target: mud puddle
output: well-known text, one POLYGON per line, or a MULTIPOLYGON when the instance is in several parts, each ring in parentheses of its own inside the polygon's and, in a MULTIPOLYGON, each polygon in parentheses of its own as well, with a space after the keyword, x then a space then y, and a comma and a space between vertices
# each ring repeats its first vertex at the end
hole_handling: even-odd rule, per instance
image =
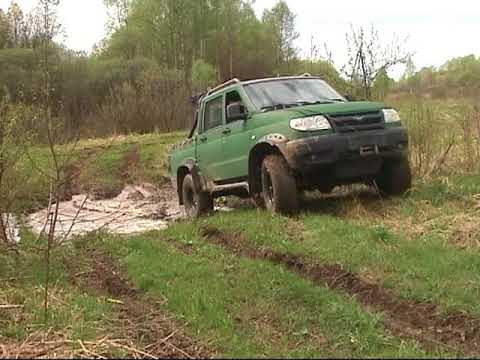
MULTIPOLYGON (((73 196, 71 201, 60 202, 55 237, 60 238, 86 234, 93 231, 104 231, 119 234, 130 234, 165 229, 169 223, 182 217, 183 215, 173 190, 170 186, 158 188, 150 184, 126 186, 119 195, 110 199, 92 199, 86 194, 73 196)), ((53 214, 51 209, 44 209, 28 216, 27 223, 36 234, 40 233, 44 229, 48 232, 53 214)))
POLYGON ((5 228, 5 235, 7 238, 7 242, 11 244, 14 244, 20 241, 20 229, 19 224, 16 217, 12 214, 0 214, 1 218, 1 222, 0 227, 2 224, 5 228))
MULTIPOLYGON (((142 233, 155 230, 162 230, 166 228, 173 222, 184 218, 184 211, 179 205, 176 192, 170 184, 159 187, 145 183, 140 185, 127 185, 120 194, 112 198, 96 199, 87 195, 74 195, 70 201, 64 201, 60 203, 55 234, 56 239, 64 239, 87 234, 96 231, 103 231, 115 234, 125 235, 142 233)), ((26 223, 32 230, 36 234, 49 232, 51 222, 54 215, 52 210, 47 208, 27 216, 26 223)), ((219 202, 219 206, 215 206, 215 211, 232 211, 233 208, 219 202)), ((15 224, 14 232, 18 235, 18 228, 15 224)))
POLYGON ((269 249, 253 248, 241 235, 233 233, 227 233, 213 227, 203 227, 201 232, 205 239, 230 250, 237 255, 257 259, 266 260, 276 264, 282 265, 301 276, 321 285, 325 285, 332 289, 339 290, 353 297, 365 308, 383 313, 384 326, 394 335, 418 341, 424 348, 435 348, 442 346, 449 350, 471 356, 480 355, 480 319, 477 319, 466 313, 458 311, 443 314, 436 304, 398 297, 392 292, 377 284, 365 281, 355 274, 345 271, 340 265, 322 264, 314 263, 297 256, 275 252, 269 249))

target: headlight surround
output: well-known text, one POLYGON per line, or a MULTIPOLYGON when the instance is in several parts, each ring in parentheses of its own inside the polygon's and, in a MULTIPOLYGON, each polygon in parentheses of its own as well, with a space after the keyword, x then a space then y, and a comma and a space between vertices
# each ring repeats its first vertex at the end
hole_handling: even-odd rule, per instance
POLYGON ((397 111, 393 109, 385 109, 383 110, 382 110, 384 117, 385 123, 396 123, 401 121, 400 117, 397 111))
POLYGON ((327 118, 321 115, 317 115, 315 116, 293 119, 290 122, 290 128, 300 131, 311 131, 328 130, 332 128, 327 118))

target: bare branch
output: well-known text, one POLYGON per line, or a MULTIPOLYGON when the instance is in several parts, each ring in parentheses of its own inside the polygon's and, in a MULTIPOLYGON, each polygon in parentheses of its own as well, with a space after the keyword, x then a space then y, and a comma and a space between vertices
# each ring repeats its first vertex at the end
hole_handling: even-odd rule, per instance
POLYGON ((352 23, 350 27, 350 32, 346 34, 346 38, 348 57, 348 61, 341 69, 345 76, 349 77, 352 88, 361 87, 363 91, 363 96, 367 99, 371 99, 371 90, 376 80, 381 73, 387 72, 393 66, 406 63, 409 58, 412 54, 405 50, 406 46, 406 39, 402 42, 395 34, 391 41, 385 44, 381 41, 379 31, 372 25, 368 33, 363 26, 355 27, 352 23))

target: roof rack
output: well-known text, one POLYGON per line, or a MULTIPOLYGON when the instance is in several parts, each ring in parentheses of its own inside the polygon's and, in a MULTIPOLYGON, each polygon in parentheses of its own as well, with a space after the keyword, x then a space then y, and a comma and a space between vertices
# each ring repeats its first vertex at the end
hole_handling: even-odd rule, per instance
POLYGON ((208 89, 207 94, 208 95, 209 95, 222 89, 230 85, 231 85, 242 82, 237 78, 234 78, 230 80, 222 84, 221 84, 216 87, 212 89, 208 89))

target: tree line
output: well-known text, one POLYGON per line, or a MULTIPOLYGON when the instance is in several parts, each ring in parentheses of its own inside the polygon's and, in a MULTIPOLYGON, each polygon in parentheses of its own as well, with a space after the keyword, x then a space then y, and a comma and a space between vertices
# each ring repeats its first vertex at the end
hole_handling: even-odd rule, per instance
POLYGON ((420 94, 427 97, 440 98, 457 97, 478 98, 480 95, 480 57, 473 55, 453 58, 437 68, 432 66, 423 68, 417 71, 411 59, 407 62, 405 74, 392 89, 397 93, 402 94, 406 93, 415 95, 420 94))
MULTIPOLYGON (((49 67, 49 108, 67 133, 79 133, 83 136, 102 136, 117 133, 168 131, 187 128, 191 123, 191 111, 190 96, 218 83, 236 77, 244 79, 282 75, 309 73, 320 76, 344 94, 348 93, 358 99, 384 99, 391 90, 402 91, 418 83, 427 84, 426 70, 408 73, 411 56, 403 42, 394 39, 391 43, 382 43, 378 30, 351 26, 347 34, 348 61, 342 66, 336 66, 327 52, 323 53, 313 44, 308 58, 302 58, 296 45, 299 35, 296 29, 296 17, 285 1, 281 0, 257 18, 251 0, 104 0, 109 12, 108 34, 89 54, 73 51, 62 45, 63 27, 54 7, 46 17, 40 4, 30 12, 26 14, 14 0, 6 10, 0 9, 0 97, 3 102, 32 113, 40 106, 45 67, 49 67), (399 63, 407 63, 407 73, 398 84, 388 77, 388 68, 399 63), (44 39, 52 39, 47 65, 40 49, 44 39)), ((479 72, 472 64, 478 62, 474 57, 473 61, 454 60, 442 71, 450 74, 459 73, 459 69, 470 69, 459 78, 449 75, 448 84, 475 80, 479 72)), ((41 120, 26 116, 29 130, 40 129, 41 120)))
MULTIPOLYGON (((49 66, 50 82, 52 89, 50 100, 53 113, 64 121, 66 130, 73 132, 81 130, 84 135, 98 136, 112 133, 147 132, 156 129, 167 131, 186 128, 191 122, 191 106, 188 101, 191 95, 217 83, 233 77, 245 79, 282 74, 303 72, 307 64, 298 58, 295 44, 298 34, 295 29, 295 16, 284 1, 280 1, 271 9, 265 11, 261 19, 257 18, 249 0, 105 0, 110 16, 108 36, 89 54, 73 52, 57 41, 50 49, 49 66)), ((35 107, 38 102, 44 67, 40 50, 43 36, 58 40, 63 32, 63 27, 54 9, 48 17, 43 16, 41 4, 30 13, 25 14, 14 0, 6 11, 0 10, 0 97, 9 103, 35 107)), ((343 80, 333 66, 326 61, 315 61, 314 68, 325 73, 331 82, 343 85, 343 80)))

